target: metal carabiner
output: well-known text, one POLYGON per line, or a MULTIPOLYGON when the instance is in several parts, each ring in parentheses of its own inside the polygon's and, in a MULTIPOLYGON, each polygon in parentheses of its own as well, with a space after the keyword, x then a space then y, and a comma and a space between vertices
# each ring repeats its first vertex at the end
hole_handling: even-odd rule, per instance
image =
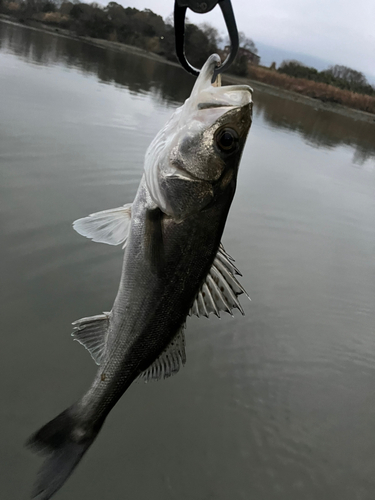
POLYGON ((206 0, 202 2, 199 0, 175 0, 174 15, 175 43, 177 56, 183 68, 187 71, 195 76, 199 76, 200 70, 194 67, 187 61, 185 53, 185 20, 187 7, 197 13, 206 13, 212 10, 218 3, 221 8, 228 31, 231 45, 231 50, 229 54, 222 65, 215 69, 213 80, 214 82, 217 75, 227 69, 236 57, 239 46, 238 32, 232 7, 231 0, 206 0))

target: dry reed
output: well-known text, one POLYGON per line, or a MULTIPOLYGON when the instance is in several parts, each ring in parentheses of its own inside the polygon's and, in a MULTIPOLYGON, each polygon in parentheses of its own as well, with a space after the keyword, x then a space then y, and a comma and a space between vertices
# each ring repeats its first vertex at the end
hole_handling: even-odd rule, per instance
POLYGON ((292 77, 275 71, 264 68, 251 65, 249 66, 248 77, 254 80, 288 90, 325 102, 337 103, 346 106, 363 111, 375 114, 375 97, 340 89, 331 85, 304 79, 292 77))

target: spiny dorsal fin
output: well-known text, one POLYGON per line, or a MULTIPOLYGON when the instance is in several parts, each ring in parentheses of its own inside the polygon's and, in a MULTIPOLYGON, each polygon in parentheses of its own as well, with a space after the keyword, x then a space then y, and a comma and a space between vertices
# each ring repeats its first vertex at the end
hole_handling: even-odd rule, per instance
POLYGON ((220 317, 219 311, 225 311, 232 315, 232 308, 238 308, 243 315, 244 313, 242 307, 237 297, 244 292, 248 296, 246 292, 236 278, 234 274, 241 275, 237 268, 233 265, 234 259, 225 252, 224 248, 221 243, 211 268, 193 303, 189 315, 204 316, 208 317, 211 312, 220 317))
POLYGON ((104 354, 106 341, 106 334, 108 329, 110 313, 104 312, 103 314, 90 317, 82 318, 72 323, 74 327, 72 334, 75 340, 84 346, 90 353, 96 364, 100 365, 104 354))
POLYGON ((156 381, 167 378, 177 373, 186 362, 185 343, 185 338, 184 333, 185 325, 183 325, 171 342, 155 361, 150 365, 148 369, 141 373, 137 378, 147 382, 151 380, 156 381))
POLYGON ((106 243, 110 245, 117 245, 123 243, 125 247, 129 232, 131 219, 131 204, 126 204, 124 206, 91 214, 87 217, 79 219, 73 222, 73 228, 80 234, 97 242, 106 243))

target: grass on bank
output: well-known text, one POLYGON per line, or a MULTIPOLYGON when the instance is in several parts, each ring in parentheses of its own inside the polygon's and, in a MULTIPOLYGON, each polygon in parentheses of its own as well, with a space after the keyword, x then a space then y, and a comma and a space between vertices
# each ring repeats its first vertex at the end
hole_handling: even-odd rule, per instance
POLYGON ((305 79, 292 77, 264 67, 249 65, 247 75, 250 79, 291 91, 325 102, 341 104, 355 109, 375 114, 375 97, 357 93, 341 89, 328 84, 313 81, 305 79))

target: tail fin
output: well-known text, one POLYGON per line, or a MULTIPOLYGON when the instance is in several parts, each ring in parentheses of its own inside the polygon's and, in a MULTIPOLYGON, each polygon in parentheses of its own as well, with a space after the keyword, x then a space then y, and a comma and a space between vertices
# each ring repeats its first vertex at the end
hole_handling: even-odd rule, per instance
POLYGON ((26 444, 27 447, 46 456, 45 460, 39 472, 33 489, 31 498, 39 500, 49 500, 53 495, 65 482, 79 462, 96 437, 100 429, 100 425, 95 431, 84 428, 79 425, 73 406, 63 412, 30 437, 26 444))

